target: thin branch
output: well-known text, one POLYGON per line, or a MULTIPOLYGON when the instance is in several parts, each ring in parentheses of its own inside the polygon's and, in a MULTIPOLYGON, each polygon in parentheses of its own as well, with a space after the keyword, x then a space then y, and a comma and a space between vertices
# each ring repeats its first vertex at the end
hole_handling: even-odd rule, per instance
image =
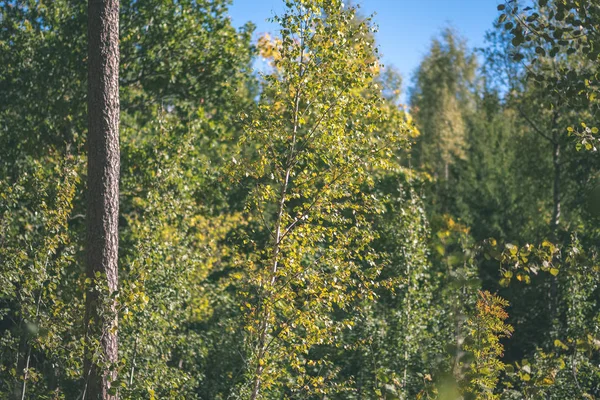
POLYGON ((528 123, 534 130, 534 131, 547 140, 551 143, 555 143, 553 139, 546 135, 525 113, 522 109, 521 107, 517 107, 518 110, 521 115, 528 123))
MULTIPOLYGON (((322 199, 322 196, 317 196, 309 206, 300 217, 296 217, 292 223, 286 228, 281 236, 280 241, 286 236, 290 233, 291 229, 299 222, 308 216, 310 212, 318 202, 318 201, 322 199)), ((328 183, 324 186, 328 186, 333 184, 344 174, 340 173, 340 174, 336 176, 328 183)))
POLYGON ((341 96, 345 93, 349 86, 348 83, 338 94, 335 98, 334 102, 328 108, 319 118, 313 127, 308 133, 304 141, 300 143, 300 148, 298 149, 298 153, 305 148, 310 144, 310 140, 324 119, 330 112, 333 108, 339 104, 339 100, 341 96))
POLYGON ((138 337, 136 336, 133 353, 131 370, 130 373, 130 383, 129 381, 130 388, 133 384, 134 375, 136 363, 137 348, 138 344, 138 337))
MULTIPOLYGON (((262 207, 261 206, 262 203, 260 199, 260 196, 257 197, 258 200, 257 211, 265 228, 269 231, 269 235, 273 238, 275 239, 274 233, 272 231, 269 226, 266 222, 263 212, 261 210, 262 207)), ((257 184, 257 190, 258 188, 258 182, 257 184)))

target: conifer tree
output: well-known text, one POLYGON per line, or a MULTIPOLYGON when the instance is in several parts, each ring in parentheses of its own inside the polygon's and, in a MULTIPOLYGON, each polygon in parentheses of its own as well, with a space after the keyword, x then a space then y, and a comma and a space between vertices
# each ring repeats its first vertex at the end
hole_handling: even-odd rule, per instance
POLYGON ((116 379, 116 365, 118 354, 117 317, 116 302, 113 295, 118 289, 118 234, 120 161, 119 136, 119 0, 88 0, 88 152, 87 213, 86 217, 87 237, 86 271, 90 286, 86 294, 86 364, 84 368, 84 399, 117 399, 116 388, 110 385, 116 379))

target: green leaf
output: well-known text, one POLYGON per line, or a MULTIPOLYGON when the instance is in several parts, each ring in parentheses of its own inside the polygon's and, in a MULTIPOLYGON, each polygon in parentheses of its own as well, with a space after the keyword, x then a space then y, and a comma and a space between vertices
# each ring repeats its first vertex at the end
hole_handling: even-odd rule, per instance
POLYGON ((516 255, 518 251, 518 247, 510 243, 507 243, 505 246, 509 251, 512 256, 516 255))
POLYGON ((554 342, 554 346, 557 347, 561 348, 565 350, 568 350, 568 346, 566 346, 563 342, 558 339, 555 339, 554 342))
POLYGON ((523 43, 523 38, 519 36, 515 36, 512 40, 511 42, 514 47, 518 47, 519 45, 523 43))

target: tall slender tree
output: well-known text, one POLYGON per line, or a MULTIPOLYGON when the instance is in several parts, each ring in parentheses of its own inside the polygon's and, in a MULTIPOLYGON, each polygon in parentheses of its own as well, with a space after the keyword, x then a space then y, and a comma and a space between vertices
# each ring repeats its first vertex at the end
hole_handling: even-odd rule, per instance
POLYGON ((119 173, 120 164, 119 133, 119 0, 89 0, 88 5, 88 144, 87 241, 86 267, 88 279, 91 284, 86 296, 86 335, 85 399, 118 399, 111 382, 117 378, 113 367, 117 360, 118 345, 116 304, 112 295, 118 288, 118 247, 119 173))
POLYGON ((468 50, 466 43, 454 30, 447 28, 441 33, 441 37, 433 40, 429 53, 424 59, 416 72, 414 85, 410 94, 410 102, 421 136, 415 147, 415 155, 419 164, 435 176, 448 183, 451 165, 457 160, 465 158, 465 134, 466 130, 465 119, 467 112, 473 109, 474 101, 473 90, 476 84, 477 61, 473 53, 468 50))

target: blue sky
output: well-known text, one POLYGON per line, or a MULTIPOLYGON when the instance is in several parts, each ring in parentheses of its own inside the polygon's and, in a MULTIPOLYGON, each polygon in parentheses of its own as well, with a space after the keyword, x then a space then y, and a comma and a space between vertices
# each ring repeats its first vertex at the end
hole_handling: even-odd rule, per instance
MULTIPOLYGON (((410 83, 410 78, 427 50, 431 40, 444 26, 452 26, 466 39, 471 47, 480 47, 484 45, 484 33, 490 29, 498 13, 496 6, 503 0, 360 0, 361 10, 364 15, 375 13, 374 20, 379 27, 377 40, 382 56, 382 60, 385 65, 393 65, 400 71, 404 79, 404 92, 410 83)), ((251 21, 257 26, 256 33, 259 34, 267 32, 276 33, 278 27, 265 21, 266 19, 283 10, 283 0, 233 0, 230 12, 234 25, 241 26, 247 21, 251 21)))

